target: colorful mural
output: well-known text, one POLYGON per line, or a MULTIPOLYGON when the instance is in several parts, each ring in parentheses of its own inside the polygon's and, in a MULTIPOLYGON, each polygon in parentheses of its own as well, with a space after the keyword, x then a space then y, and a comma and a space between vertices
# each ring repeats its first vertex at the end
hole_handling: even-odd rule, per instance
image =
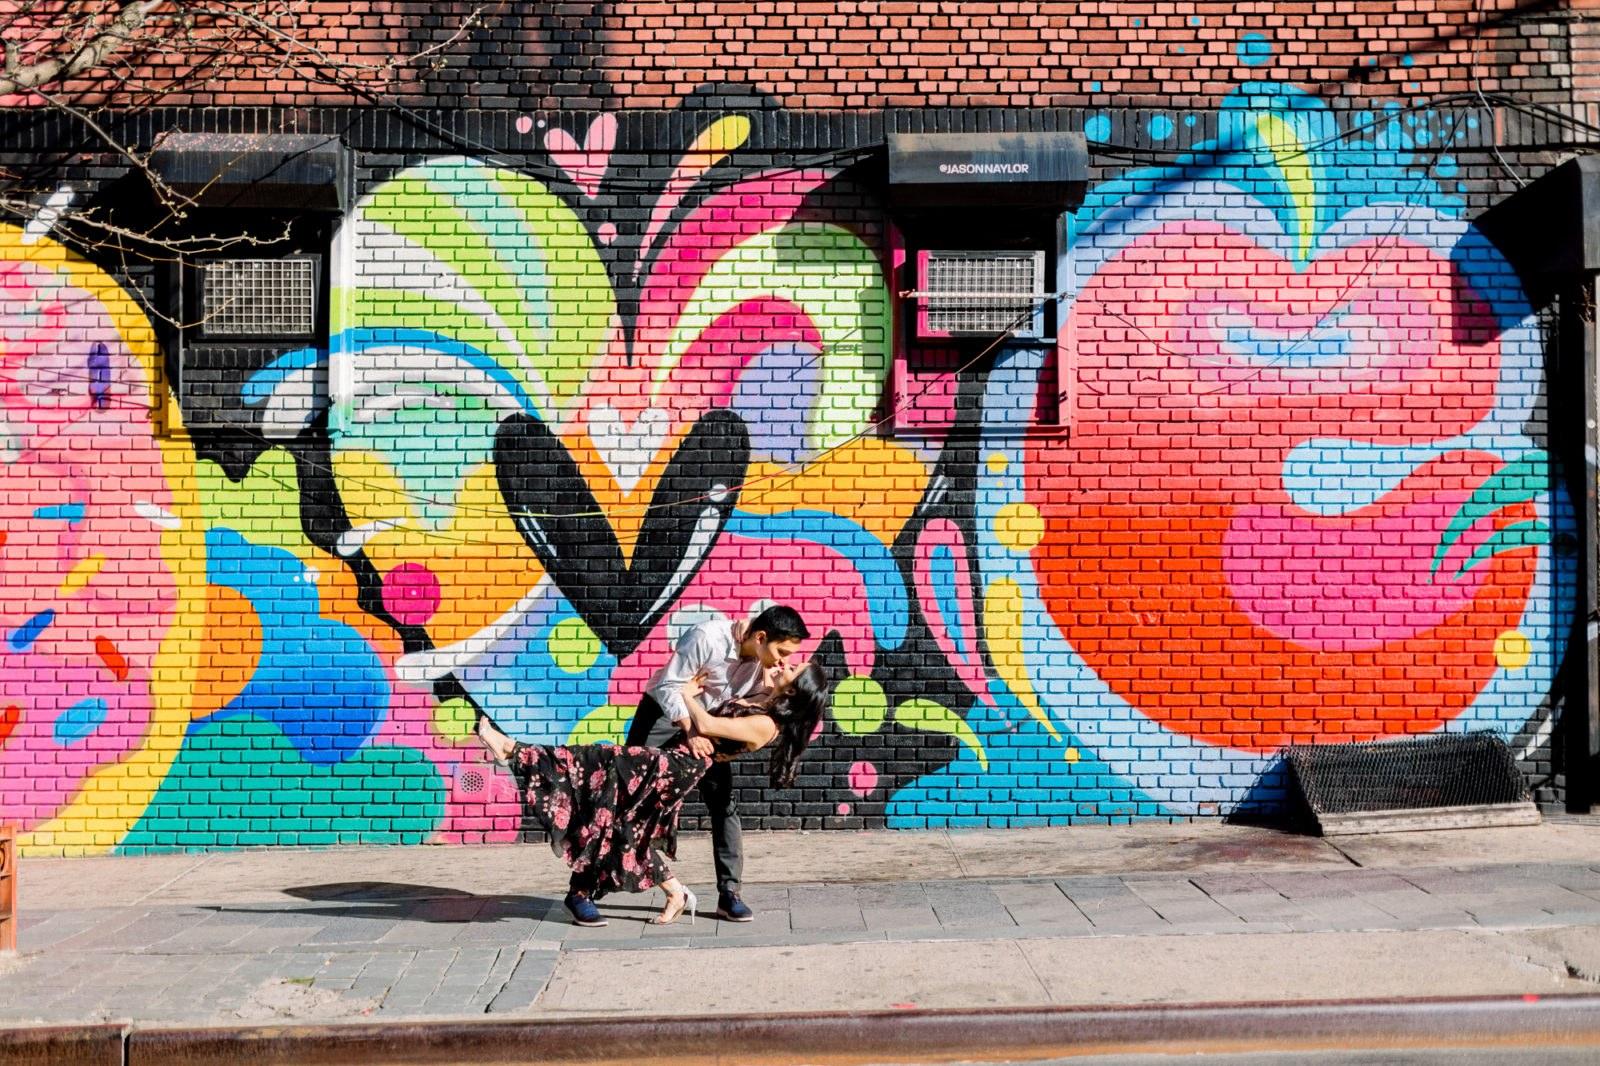
POLYGON ((293 352, 241 384, 258 433, 244 461, 222 465, 159 404, 161 367, 147 317, 106 273, 44 237, 2 230, 7 504, 0 817, 21 822, 33 851, 516 839, 521 815, 511 786, 470 741, 480 711, 530 742, 617 738, 648 675, 687 625, 787 601, 803 611, 839 688, 811 778, 809 819, 867 813, 892 826, 994 825, 1202 815, 1279 802, 1282 746, 1476 728, 1518 733, 1549 689, 1569 621, 1552 544, 1563 514, 1535 428, 1543 349, 1514 275, 1443 186, 1455 120, 1423 111, 1339 119, 1305 94, 1266 82, 1241 88, 1172 166, 1127 173, 1094 187, 1061 260, 1064 330, 1057 350, 1017 344, 947 381, 952 432, 892 437, 883 401, 896 349, 891 272, 901 252, 869 183, 845 163, 744 169, 753 127, 742 115, 711 117, 659 172, 615 164, 616 118, 569 130, 520 124, 550 165, 530 174, 466 157, 438 157, 375 182, 338 231, 331 349, 293 352), (1034 425, 1035 400, 1063 382, 1064 426, 1034 425))

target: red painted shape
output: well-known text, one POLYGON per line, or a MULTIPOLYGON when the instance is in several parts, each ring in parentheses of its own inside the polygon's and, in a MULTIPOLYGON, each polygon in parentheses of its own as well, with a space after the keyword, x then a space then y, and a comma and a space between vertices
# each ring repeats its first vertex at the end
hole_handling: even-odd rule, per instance
POLYGON ((95 640, 95 649, 100 659, 117 680, 121 681, 126 679, 128 672, 126 660, 116 648, 110 639, 104 636, 97 636, 95 640))
POLYGON ((20 708, 14 704, 7 707, 0 717, 0 744, 1 746, 13 731, 20 718, 20 708))

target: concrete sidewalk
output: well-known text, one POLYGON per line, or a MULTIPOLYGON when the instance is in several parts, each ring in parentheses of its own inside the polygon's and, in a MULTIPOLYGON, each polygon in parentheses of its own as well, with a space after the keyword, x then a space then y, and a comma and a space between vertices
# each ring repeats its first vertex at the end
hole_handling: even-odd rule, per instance
MULTIPOLYGON (((342 848, 20 861, 20 953, 0 960, 0 1026, 128 1022, 140 1027, 483 1018, 512 1019, 967 1007, 1230 1002, 1600 992, 1600 820, 1564 819, 1534 827, 1320 839, 1215 823, 995 831, 749 834, 746 895, 758 918, 738 925, 703 914, 694 925, 647 926, 661 895, 608 897, 607 928, 573 927, 560 904, 566 870, 543 846, 342 848)), ((704 837, 686 837, 676 867, 712 910, 709 848, 704 837)))

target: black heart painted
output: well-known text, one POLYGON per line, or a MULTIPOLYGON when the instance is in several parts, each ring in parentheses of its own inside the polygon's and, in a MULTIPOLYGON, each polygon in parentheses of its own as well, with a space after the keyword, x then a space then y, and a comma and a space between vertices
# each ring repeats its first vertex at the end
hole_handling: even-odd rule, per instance
POLYGON ((515 525, 554 582, 612 655, 621 661, 640 644, 692 579, 716 542, 735 507, 750 455, 749 432, 743 420, 736 413, 721 408, 703 414, 671 457, 655 489, 630 564, 626 563, 610 520, 605 517, 569 451, 541 420, 520 413, 503 420, 496 435, 495 464, 500 491, 515 525))

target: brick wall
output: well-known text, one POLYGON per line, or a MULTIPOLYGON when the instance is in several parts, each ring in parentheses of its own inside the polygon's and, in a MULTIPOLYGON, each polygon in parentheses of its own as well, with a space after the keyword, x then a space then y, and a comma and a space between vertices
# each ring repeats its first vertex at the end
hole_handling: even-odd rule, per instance
MULTIPOLYGON (((1328 100, 1508 93, 1550 103, 1593 99, 1591 48, 1594 5, 1587 0, 1535 4, 1508 0, 1425 2, 1403 5, 1340 0, 1334 3, 1084 2, 934 4, 855 0, 839 3, 767 2, 613 2, 476 8, 456 1, 441 3, 298 4, 273 22, 292 49, 229 27, 227 48, 185 47, 160 34, 117 64, 114 80, 87 79, 77 87, 90 102, 212 106, 362 106, 394 98, 410 106, 578 109, 673 108, 692 96, 713 107, 732 94, 745 107, 752 95, 784 108, 1122 106, 1205 107, 1266 67, 1328 100)), ((19 24, 11 35, 31 41, 48 40, 50 26, 19 24)))
MULTIPOLYGON (((1484 209, 1593 139, 1542 40, 1577 41, 1582 12, 1491 9, 1496 100, 1461 101, 1460 28, 1471 7, 1427 9, 1379 32, 1380 10, 1345 12, 1350 38, 1289 7, 1050 11, 841 7, 747 12, 708 46, 664 9, 552 10, 542 29, 571 56, 490 109, 157 110, 124 128, 143 145, 165 130, 337 134, 352 162, 351 198, 328 227, 328 341, 213 368, 204 405, 174 390, 185 368, 161 267, 56 242, 44 222, 0 227, 8 459, 0 809, 34 852, 405 841, 514 841, 523 830, 515 791, 468 735, 480 711, 531 743, 616 738, 649 674, 688 623, 791 602, 815 631, 806 647, 838 680, 834 703, 793 790, 769 790, 756 759, 737 770, 746 824, 776 828, 979 826, 1271 813, 1283 807, 1282 746, 1486 728, 1509 740, 1545 800, 1560 800, 1556 679, 1571 613, 1571 506, 1551 485, 1547 325, 1508 263, 1471 225, 1484 209), (1084 130, 1093 163, 1088 193, 1062 226, 1029 230, 1063 295, 1048 340, 918 344, 905 296, 940 224, 909 225, 887 205, 882 146, 888 130, 1084 130), (993 81, 926 109, 932 72, 843 47, 862 29, 993 81), (986 28, 1019 18, 1055 49, 1007 49, 1061 75, 1030 81, 980 57, 986 28), (714 61, 781 31, 757 98, 732 91, 714 61), (627 43, 649 31, 686 46, 631 67, 627 43), (1346 78, 1374 41, 1393 59, 1346 78)), ((130 186, 80 132, 13 111, 7 140, 38 190, 125 210, 130 186)), ((1017 229, 977 203, 948 232, 1017 229)), ((444 70, 437 91, 492 105, 483 92, 444 70)), ((201 202, 197 229, 243 223, 201 202)))

